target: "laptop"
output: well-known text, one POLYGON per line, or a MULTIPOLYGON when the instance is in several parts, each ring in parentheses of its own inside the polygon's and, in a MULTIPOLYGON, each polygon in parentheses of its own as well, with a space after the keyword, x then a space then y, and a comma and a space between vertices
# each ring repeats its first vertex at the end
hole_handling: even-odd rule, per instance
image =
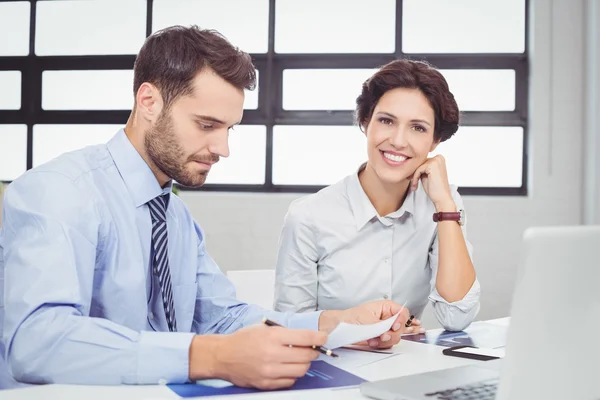
POLYGON ((500 360, 476 362, 476 364, 386 380, 362 383, 360 387, 361 394, 374 399, 387 400, 481 399, 519 400, 526 399, 565 400, 596 400, 600 399, 600 297, 600 226, 576 226, 572 227, 540 227, 527 229, 523 238, 524 246, 511 308, 511 319, 508 332, 505 358, 500 360))

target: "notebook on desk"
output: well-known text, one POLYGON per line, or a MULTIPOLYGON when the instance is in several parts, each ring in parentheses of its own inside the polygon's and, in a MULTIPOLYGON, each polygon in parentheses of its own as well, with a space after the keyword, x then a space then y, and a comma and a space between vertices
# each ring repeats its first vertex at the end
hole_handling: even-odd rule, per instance
MULTIPOLYGON (((322 361, 313 361, 309 370, 305 376, 297 380, 295 384, 290 388, 281 390, 303 390, 333 388, 356 386, 365 381, 365 380, 348 372, 322 361)), ((262 392, 256 389, 238 387, 223 381, 208 382, 206 381, 188 384, 172 384, 166 385, 180 397, 187 398, 192 397, 215 396, 256 393, 262 392)))

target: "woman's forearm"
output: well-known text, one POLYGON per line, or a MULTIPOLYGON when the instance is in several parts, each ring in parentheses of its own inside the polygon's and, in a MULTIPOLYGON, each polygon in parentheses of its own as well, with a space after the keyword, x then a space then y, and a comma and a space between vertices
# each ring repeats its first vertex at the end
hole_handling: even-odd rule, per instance
MULTIPOLYGON (((461 227, 456 221, 440 221, 438 224, 438 241, 439 251, 438 268, 436 282, 436 288, 438 292, 447 302, 454 302, 463 299, 473 284, 476 278, 475 272, 461 227)), ((438 212, 456 212, 456 205, 451 204, 439 207, 438 212)))

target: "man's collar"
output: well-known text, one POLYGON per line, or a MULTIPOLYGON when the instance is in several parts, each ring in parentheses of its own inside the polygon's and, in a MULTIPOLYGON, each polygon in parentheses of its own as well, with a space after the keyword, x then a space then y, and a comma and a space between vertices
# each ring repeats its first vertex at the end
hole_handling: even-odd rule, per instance
POLYGON ((122 128, 107 144, 108 149, 119 172, 124 182, 126 187, 133 199, 136 207, 140 207, 159 195, 172 192, 172 180, 165 188, 161 188, 154 174, 148 165, 135 148, 122 128))

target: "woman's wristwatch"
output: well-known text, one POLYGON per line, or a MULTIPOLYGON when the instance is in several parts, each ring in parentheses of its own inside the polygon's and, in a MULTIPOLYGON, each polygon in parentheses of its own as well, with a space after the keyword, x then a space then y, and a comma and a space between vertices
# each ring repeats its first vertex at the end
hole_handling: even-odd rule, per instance
POLYGON ((457 212, 437 212, 433 214, 433 222, 450 221, 456 221, 459 225, 463 226, 465 222, 465 213, 463 209, 461 209, 457 212))

